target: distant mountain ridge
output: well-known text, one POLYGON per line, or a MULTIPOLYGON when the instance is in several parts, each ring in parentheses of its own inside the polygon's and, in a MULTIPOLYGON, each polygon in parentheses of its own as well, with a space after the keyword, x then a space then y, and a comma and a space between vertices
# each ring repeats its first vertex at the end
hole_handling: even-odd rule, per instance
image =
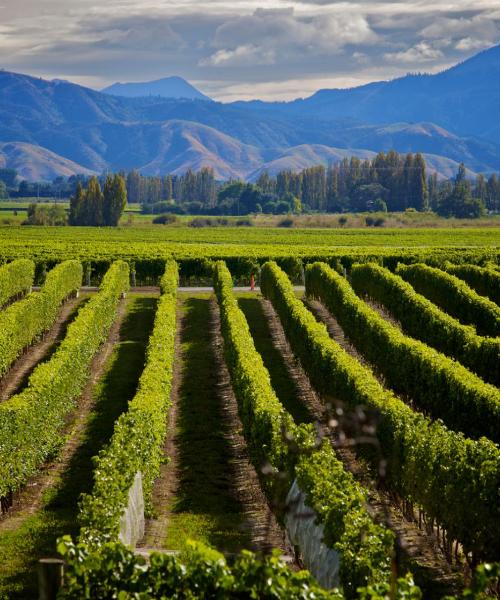
POLYGON ((264 169, 298 169, 320 163, 329 164, 349 155, 365 157, 379 151, 424 152, 430 167, 448 178, 462 160, 471 172, 500 171, 500 137, 492 134, 500 128, 500 49, 498 45, 438 75, 409 76, 388 82, 379 82, 347 90, 322 90, 309 98, 285 103, 253 102, 222 103, 203 99, 166 98, 156 95, 129 97, 110 95, 61 80, 47 81, 26 75, 0 71, 0 144, 14 144, 1 160, 6 165, 18 164, 25 178, 48 178, 60 174, 136 168, 147 174, 181 173, 190 168, 213 167, 218 178, 239 177, 252 178, 264 169))
POLYGON ((156 96, 164 98, 202 100, 211 101, 211 98, 205 95, 183 78, 176 76, 169 77, 147 82, 119 83, 115 83, 101 90, 102 93, 119 96, 128 97, 141 97, 156 96))
POLYGON ((349 89, 322 89, 307 98, 284 103, 252 101, 245 103, 239 102, 235 104, 258 110, 269 110, 279 114, 298 115, 314 114, 323 118, 350 118, 370 123, 388 123, 396 121, 413 122, 427 121, 437 124, 459 135, 478 136, 494 141, 500 137, 500 45, 495 45, 446 70, 436 74, 411 74, 388 81, 380 81, 349 89))

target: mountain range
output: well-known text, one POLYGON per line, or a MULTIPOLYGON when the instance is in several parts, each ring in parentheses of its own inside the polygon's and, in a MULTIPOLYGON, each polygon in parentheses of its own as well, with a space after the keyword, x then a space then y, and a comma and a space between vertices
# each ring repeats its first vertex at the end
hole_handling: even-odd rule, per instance
POLYGON ((136 168, 145 174, 181 173, 190 168, 213 167, 218 178, 238 177, 253 180, 264 170, 299 169, 320 163, 328 164, 349 156, 370 157, 377 151, 423 152, 429 167, 443 177, 451 177, 460 162, 464 162, 471 173, 500 171, 500 46, 495 46, 437 75, 408 75, 398 79, 342 90, 321 90, 311 97, 287 102, 240 101, 228 104, 212 101, 179 77, 141 84, 116 84, 100 92, 62 80, 48 81, 22 74, 0 71, 0 166, 16 167, 22 178, 44 180, 60 175, 136 168), (192 94, 187 99, 177 94, 192 94))

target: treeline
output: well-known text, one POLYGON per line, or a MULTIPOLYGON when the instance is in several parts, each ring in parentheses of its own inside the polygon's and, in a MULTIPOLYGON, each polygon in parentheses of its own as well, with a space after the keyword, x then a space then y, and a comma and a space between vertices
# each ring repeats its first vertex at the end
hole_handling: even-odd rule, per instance
POLYGON ((136 170, 129 172, 126 179, 129 202, 143 204, 155 204, 163 201, 170 202, 174 200, 180 204, 196 202, 205 207, 213 208, 216 204, 218 190, 220 186, 216 181, 213 169, 205 167, 196 172, 189 169, 184 175, 167 175, 163 177, 151 177, 143 176, 136 170))
POLYGON ((355 156, 328 167, 316 166, 297 172, 289 170, 279 172, 275 177, 264 171, 254 184, 236 180, 221 184, 216 181, 212 170, 206 168, 196 173, 189 170, 183 176, 145 177, 134 171, 127 176, 127 187, 130 201, 142 203, 144 213, 163 213, 229 215, 244 215, 255 213, 282 214, 308 212, 325 212, 334 213, 387 211, 399 212, 411 209, 418 211, 433 211, 445 217, 476 218, 487 212, 500 212, 500 178, 494 173, 488 179, 480 174, 474 182, 468 178, 464 165, 460 165, 456 176, 448 180, 439 180, 436 173, 428 175, 425 160, 421 154, 399 154, 391 150, 388 154, 381 152, 371 160, 361 160, 355 156))
MULTIPOLYGON (((168 213, 201 215, 244 215, 255 213, 281 214, 307 212, 327 212, 334 213, 388 211, 397 212, 409 209, 420 211, 431 210, 443 216, 478 217, 488 211, 494 213, 500 212, 500 176, 493 173, 487 177, 481 174, 474 180, 468 177, 464 165, 460 165, 457 175, 447 180, 439 179, 436 173, 429 174, 422 154, 399 154, 393 151, 379 153, 372 159, 347 158, 330 166, 314 166, 298 172, 284 170, 273 176, 264 171, 253 184, 238 180, 222 182, 216 180, 213 169, 205 167, 197 171, 189 170, 182 175, 144 176, 136 170, 118 174, 125 180, 128 202, 141 204, 145 213, 163 214, 168 213)), ((90 184, 90 178, 85 176, 59 177, 51 183, 41 184, 18 181, 17 173, 11 169, 0 169, 0 196, 22 197, 61 198, 78 195, 79 188, 90 184)), ((104 174, 94 179, 103 189, 109 176, 104 174)), ((104 214, 95 221, 104 223, 104 214)))

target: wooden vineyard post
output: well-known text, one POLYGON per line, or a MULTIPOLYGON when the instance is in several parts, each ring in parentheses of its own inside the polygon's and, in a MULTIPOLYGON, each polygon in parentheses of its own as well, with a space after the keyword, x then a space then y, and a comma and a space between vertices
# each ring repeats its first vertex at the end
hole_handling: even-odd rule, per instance
POLYGON ((64 561, 57 558, 44 558, 39 561, 38 568, 39 600, 55 600, 59 591, 63 585, 64 573, 64 561))

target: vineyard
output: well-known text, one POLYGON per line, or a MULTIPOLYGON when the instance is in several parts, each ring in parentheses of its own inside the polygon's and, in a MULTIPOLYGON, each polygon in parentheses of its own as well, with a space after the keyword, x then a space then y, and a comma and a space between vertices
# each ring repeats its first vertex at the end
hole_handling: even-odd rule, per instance
POLYGON ((252 238, 246 231, 200 232, 189 238, 182 229, 163 237, 118 229, 105 240, 97 230, 55 231, 50 240, 42 228, 14 234, 0 233, 0 598, 187 598, 416 599, 498 598, 500 591, 500 255, 496 230, 437 233, 410 231, 367 234, 350 233, 261 231, 252 238))

